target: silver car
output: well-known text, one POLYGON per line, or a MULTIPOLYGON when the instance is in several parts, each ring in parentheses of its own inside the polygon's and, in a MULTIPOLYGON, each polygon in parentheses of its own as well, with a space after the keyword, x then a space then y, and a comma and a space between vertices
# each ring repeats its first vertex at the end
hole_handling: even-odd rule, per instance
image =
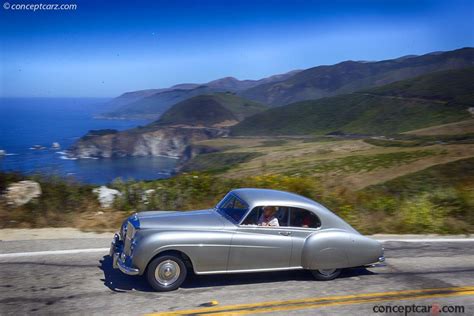
POLYGON ((377 241, 363 236, 343 220, 326 208, 314 201, 296 194, 281 191, 264 189, 237 189, 229 192, 213 209, 196 211, 180 212, 153 211, 136 213, 125 220, 119 233, 115 234, 110 251, 113 261, 113 266, 128 275, 145 275, 150 285, 158 291, 168 291, 176 289, 183 283, 189 270, 199 275, 212 274, 239 273, 309 269, 317 280, 330 280, 336 278, 343 268, 363 266, 384 261, 382 245, 377 241))

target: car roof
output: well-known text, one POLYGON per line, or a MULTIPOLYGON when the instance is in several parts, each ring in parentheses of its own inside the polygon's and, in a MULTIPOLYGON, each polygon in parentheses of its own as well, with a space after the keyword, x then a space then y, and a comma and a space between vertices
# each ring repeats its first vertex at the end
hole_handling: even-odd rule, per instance
POLYGON ((244 218, 251 212, 251 208, 258 206, 272 205, 277 206, 281 206, 300 207, 311 211, 317 214, 321 221, 323 228, 337 228, 342 229, 359 234, 356 230, 328 209, 315 201, 297 194, 283 191, 269 189, 247 188, 243 188, 239 189, 234 189, 228 193, 235 195, 246 202, 250 208, 244 218))
POLYGON ((278 190, 267 189, 249 188, 232 189, 231 193, 235 194, 244 201, 251 206, 260 205, 273 204, 275 203, 284 204, 280 206, 288 205, 301 204, 307 205, 318 206, 320 205, 312 200, 297 194, 292 193, 278 190))

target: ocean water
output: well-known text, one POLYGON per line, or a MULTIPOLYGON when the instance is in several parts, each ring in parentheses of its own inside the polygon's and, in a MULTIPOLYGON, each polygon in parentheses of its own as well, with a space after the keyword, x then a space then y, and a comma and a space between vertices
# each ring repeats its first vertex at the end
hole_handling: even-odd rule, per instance
POLYGON ((107 111, 105 104, 108 99, 86 98, 0 98, 0 150, 5 150, 7 155, 0 157, 0 171, 17 171, 28 174, 33 173, 53 174, 65 177, 71 177, 85 183, 102 184, 107 183, 117 178, 128 179, 155 179, 167 177, 176 165, 176 160, 164 157, 123 158, 115 159, 86 159, 70 160, 63 154, 75 141, 92 129, 103 129, 108 128, 122 130, 145 124, 149 121, 139 120, 114 120, 94 119, 94 115, 107 111), (62 148, 56 149, 52 148, 53 141, 59 143, 62 148), (44 147, 44 149, 31 149, 36 145, 44 147))

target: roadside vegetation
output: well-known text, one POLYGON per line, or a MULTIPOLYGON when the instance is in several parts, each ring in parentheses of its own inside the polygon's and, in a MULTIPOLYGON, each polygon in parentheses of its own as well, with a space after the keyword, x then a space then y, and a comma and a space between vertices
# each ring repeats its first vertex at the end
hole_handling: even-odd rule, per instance
POLYGON ((28 203, 18 207, 7 203, 4 195, 0 200, 0 228, 16 227, 21 228, 60 227, 74 227, 98 230, 107 229, 119 223, 124 214, 116 211, 118 209, 101 209, 97 196, 92 193, 94 186, 87 185, 53 176, 47 176, 38 175, 26 176, 15 173, 0 173, 0 192, 4 193, 9 184, 25 180, 31 180, 39 183, 42 191, 41 196, 32 200, 28 203))
POLYGON ((117 201, 116 207, 121 210, 132 211, 136 209, 155 209, 168 210, 178 209, 187 210, 213 207, 230 189, 242 187, 270 188, 291 191, 316 200, 327 206, 363 233, 429 233, 450 234, 474 233, 474 157, 435 166, 397 178, 393 180, 357 191, 352 191, 342 187, 327 188, 321 179, 303 175, 295 176, 268 174, 238 178, 225 178, 215 174, 203 173, 195 173, 183 174, 168 180, 144 182, 128 182, 116 181, 112 187, 128 194, 117 201), (154 192, 144 198, 142 192, 150 190, 154 192))
POLYGON ((434 166, 356 191, 340 186, 327 187, 322 178, 306 175, 293 176, 278 174, 267 174, 234 178, 224 177, 220 173, 198 172, 184 173, 165 180, 145 181, 128 181, 116 180, 108 186, 123 193, 110 208, 102 209, 92 191, 93 187, 53 177, 30 176, 26 177, 15 174, 0 174, 0 189, 4 189, 9 183, 28 178, 39 182, 43 191, 42 196, 21 207, 14 207, 3 202, 0 207, 0 220, 3 227, 20 227, 73 226, 88 230, 112 230, 117 228, 123 218, 134 212, 144 210, 183 210, 202 209, 212 207, 232 188, 246 187, 269 188, 291 191, 316 200, 327 206, 363 233, 430 233, 451 234, 474 233, 474 158, 468 158, 434 166))

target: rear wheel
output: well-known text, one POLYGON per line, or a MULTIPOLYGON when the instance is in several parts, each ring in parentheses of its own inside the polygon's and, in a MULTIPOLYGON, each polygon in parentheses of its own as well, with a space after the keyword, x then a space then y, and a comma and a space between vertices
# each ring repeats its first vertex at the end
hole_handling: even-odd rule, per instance
POLYGON ((332 280, 336 278, 340 275, 341 271, 341 269, 319 269, 317 270, 311 270, 312 273, 315 279, 321 281, 325 281, 332 280))
POLYGON ((186 279, 187 271, 185 264, 181 258, 177 256, 171 255, 163 255, 165 256, 160 256, 152 260, 149 265, 147 270, 146 275, 148 282, 155 290, 160 291, 171 291, 177 289, 184 281, 186 279))

